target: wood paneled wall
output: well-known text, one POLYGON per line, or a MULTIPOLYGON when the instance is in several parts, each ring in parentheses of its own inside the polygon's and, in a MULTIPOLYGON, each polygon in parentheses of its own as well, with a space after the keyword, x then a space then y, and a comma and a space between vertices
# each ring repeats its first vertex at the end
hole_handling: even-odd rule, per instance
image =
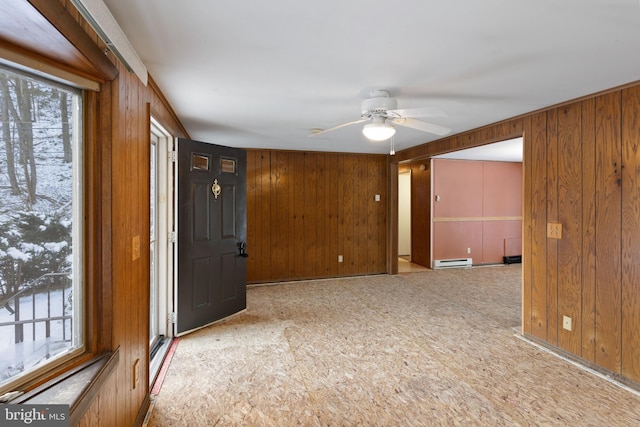
POLYGON ((386 272, 387 192, 387 156, 267 150, 250 150, 247 154, 247 240, 248 246, 247 281, 252 283, 371 274, 386 272), (338 255, 343 255, 343 262, 338 262, 338 255), (380 195, 380 201, 375 200, 375 194, 380 195))
POLYGON ((411 175, 411 262, 427 267, 431 267, 431 165, 431 161, 419 161, 410 163, 411 175))
MULTIPOLYGON (((101 85, 99 92, 91 94, 88 99, 94 101, 86 119, 92 123, 86 138, 98 146, 100 186, 89 191, 98 208, 92 221, 100 226, 101 242, 97 252, 99 267, 95 278, 100 282, 88 284, 97 297, 95 303, 100 305, 103 315, 100 321, 99 342, 95 346, 95 351, 109 351, 119 348, 120 360, 115 372, 102 389, 81 421, 80 425, 130 426, 140 422, 149 404, 149 350, 148 346, 149 326, 149 250, 149 245, 150 115, 154 116, 173 136, 184 137, 188 136, 166 100, 151 78, 145 87, 135 74, 129 72, 109 53, 109 58, 118 68, 118 77, 101 85), (140 257, 133 257, 133 240, 139 236, 142 249, 140 257), (133 386, 134 364, 139 363, 141 376, 136 387, 133 386)), ((64 0, 59 1, 102 51, 105 46, 71 4, 64 0)))
POLYGON ((149 245, 150 215, 149 211, 150 149, 150 115, 154 116, 170 133, 176 136, 187 136, 152 82, 146 88, 136 76, 121 67, 119 76, 100 92, 101 106, 98 120, 109 129, 98 139, 108 157, 103 159, 104 175, 109 177, 109 188, 103 196, 103 209, 108 210, 109 219, 110 247, 103 247, 102 260, 110 280, 102 284, 110 288, 110 300, 112 305, 110 349, 120 348, 121 359, 116 374, 115 389, 104 391, 116 395, 115 412, 98 413, 104 425, 133 425, 138 417, 144 416, 149 396, 149 350, 148 346, 149 326, 149 245), (133 365, 139 363, 141 376, 137 388, 133 388, 133 365), (140 238, 142 249, 140 258, 133 257, 133 238, 140 238))
POLYGON ((423 145, 397 153, 393 161, 417 161, 435 155, 524 135, 523 204, 523 332, 631 382, 640 383, 640 239, 640 84, 620 88, 423 145), (547 238, 547 223, 562 223, 562 239, 547 238), (572 317, 571 331, 563 328, 563 316, 572 317))

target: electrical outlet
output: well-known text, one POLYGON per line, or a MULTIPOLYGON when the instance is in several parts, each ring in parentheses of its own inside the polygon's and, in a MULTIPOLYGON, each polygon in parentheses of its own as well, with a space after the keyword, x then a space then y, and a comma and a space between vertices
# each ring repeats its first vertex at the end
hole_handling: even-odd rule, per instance
POLYGON ((572 318, 567 316, 563 316, 563 329, 570 331, 572 330, 572 318))
POLYGON ((562 224, 558 223, 548 223, 547 226, 547 237, 551 239, 562 239, 562 224))

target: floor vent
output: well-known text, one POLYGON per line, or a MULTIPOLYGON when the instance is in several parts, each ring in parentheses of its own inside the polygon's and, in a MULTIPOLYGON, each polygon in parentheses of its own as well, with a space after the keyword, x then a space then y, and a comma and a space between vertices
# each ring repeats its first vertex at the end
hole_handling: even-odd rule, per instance
POLYGON ((433 265, 434 269, 444 268, 461 267, 472 267, 472 258, 461 258, 458 259, 434 260, 433 265))
POLYGON ((521 255, 514 255, 510 256, 504 256, 503 259, 504 263, 507 264, 520 263, 522 262, 521 255))

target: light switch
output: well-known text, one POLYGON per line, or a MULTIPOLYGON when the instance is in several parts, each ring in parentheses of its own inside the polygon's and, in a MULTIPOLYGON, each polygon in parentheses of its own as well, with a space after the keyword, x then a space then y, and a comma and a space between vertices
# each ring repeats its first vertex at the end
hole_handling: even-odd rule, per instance
POLYGON ((381 196, 378 194, 376 194, 375 197, 375 201, 378 202, 381 200, 381 196))
POLYGON ((140 237, 139 235, 132 237, 132 261, 134 261, 141 257, 141 244, 140 237))

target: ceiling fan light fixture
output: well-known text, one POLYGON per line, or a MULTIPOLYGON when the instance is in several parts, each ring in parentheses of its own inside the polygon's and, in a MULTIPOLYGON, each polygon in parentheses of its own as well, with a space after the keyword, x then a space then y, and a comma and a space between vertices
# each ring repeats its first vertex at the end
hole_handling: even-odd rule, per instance
POLYGON ((362 130, 363 133, 366 138, 373 141, 384 141, 390 138, 394 135, 396 130, 392 125, 388 124, 383 121, 378 123, 377 121, 365 125, 362 130))

